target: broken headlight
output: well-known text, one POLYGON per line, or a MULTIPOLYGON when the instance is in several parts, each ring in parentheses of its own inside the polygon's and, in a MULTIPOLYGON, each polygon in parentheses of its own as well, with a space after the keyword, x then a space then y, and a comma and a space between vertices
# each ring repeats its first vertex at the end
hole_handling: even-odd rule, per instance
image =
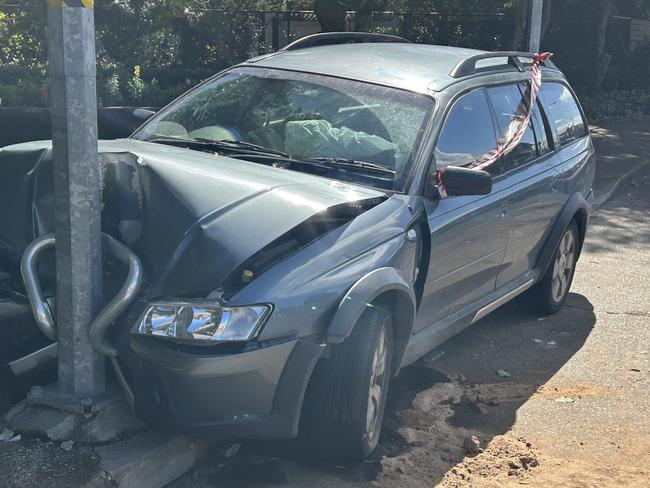
POLYGON ((258 305, 243 307, 226 307, 213 303, 171 302, 163 302, 149 305, 136 326, 134 333, 207 344, 228 341, 247 341, 253 338, 271 312, 271 305, 258 305))

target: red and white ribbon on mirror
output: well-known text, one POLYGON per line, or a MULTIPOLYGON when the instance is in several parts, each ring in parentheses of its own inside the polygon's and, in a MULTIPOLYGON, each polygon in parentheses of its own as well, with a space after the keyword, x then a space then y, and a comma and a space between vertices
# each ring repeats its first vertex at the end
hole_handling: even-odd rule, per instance
POLYGON ((518 108, 502 138, 497 142, 497 147, 479 158, 469 165, 470 168, 483 170, 493 164, 501 158, 511 152, 522 140, 528 128, 540 89, 542 85, 542 75, 541 64, 551 58, 553 54, 547 52, 538 54, 533 57, 532 71, 532 77, 530 85, 527 89, 518 108))

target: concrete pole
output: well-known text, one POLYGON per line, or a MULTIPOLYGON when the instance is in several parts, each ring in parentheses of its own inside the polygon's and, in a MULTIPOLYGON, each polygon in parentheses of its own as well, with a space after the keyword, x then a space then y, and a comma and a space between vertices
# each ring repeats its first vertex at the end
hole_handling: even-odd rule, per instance
POLYGON ((540 51, 541 35, 543 16, 543 6, 544 0, 530 0, 529 16, 528 43, 527 41, 528 52, 537 53, 540 51))
POLYGON ((88 337, 89 326, 100 309, 102 294, 102 282, 100 204, 100 175, 97 142, 96 68, 93 0, 48 0, 48 34, 50 93, 52 124, 56 228, 57 310, 58 345, 58 386, 61 394, 75 398, 92 397, 105 391, 105 360, 92 349, 88 337))

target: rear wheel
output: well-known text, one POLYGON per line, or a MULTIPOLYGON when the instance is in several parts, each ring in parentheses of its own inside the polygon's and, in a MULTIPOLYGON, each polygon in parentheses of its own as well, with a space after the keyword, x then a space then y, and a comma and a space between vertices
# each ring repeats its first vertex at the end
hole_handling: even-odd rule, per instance
POLYGON ((333 347, 329 358, 322 360, 315 369, 303 407, 300 437, 302 446, 306 448, 311 458, 320 461, 339 463, 358 463, 371 454, 378 444, 392 370, 393 336, 391 316, 385 309, 372 306, 366 310, 350 337, 344 342, 333 347))
POLYGON ((568 296, 573 279, 580 245, 578 228, 576 222, 572 220, 559 241, 552 261, 546 273, 540 282, 533 287, 525 296, 527 303, 534 311, 547 315, 554 314, 562 308, 568 296))

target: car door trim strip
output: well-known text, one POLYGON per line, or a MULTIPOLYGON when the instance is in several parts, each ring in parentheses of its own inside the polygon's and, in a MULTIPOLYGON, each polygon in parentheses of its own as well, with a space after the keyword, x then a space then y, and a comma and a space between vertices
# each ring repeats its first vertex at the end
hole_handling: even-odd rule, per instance
POLYGON ((471 323, 473 324, 497 309, 517 296, 521 294, 531 287, 534 283, 536 279, 532 279, 493 302, 480 309, 473 318, 471 323))

